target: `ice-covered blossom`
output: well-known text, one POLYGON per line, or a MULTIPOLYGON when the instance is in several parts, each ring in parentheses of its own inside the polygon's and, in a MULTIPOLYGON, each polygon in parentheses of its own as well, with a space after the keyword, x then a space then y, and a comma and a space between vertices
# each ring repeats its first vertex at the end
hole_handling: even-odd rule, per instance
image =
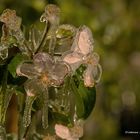
POLYGON ((48 87, 52 86, 56 87, 61 85, 64 81, 64 79, 69 73, 69 67, 65 62, 61 61, 55 61, 50 55, 42 52, 38 53, 33 57, 33 61, 34 62, 30 63, 25 62, 18 66, 17 70, 16 71, 18 76, 24 76, 28 78, 29 79, 25 82, 24 87, 27 94, 26 101, 25 109, 24 110, 23 123, 25 127, 28 127, 31 121, 31 111, 32 105, 35 99, 41 95, 42 97, 43 106, 42 109, 42 122, 43 128, 47 128, 48 126, 48 87))
POLYGON ((92 87, 96 84, 94 83, 98 83, 100 79, 102 71, 101 67, 99 63, 99 55, 97 53, 93 52, 93 45, 94 41, 93 40, 92 33, 88 27, 84 26, 83 26, 78 29, 80 30, 78 30, 75 38, 70 51, 66 52, 62 57, 63 61, 64 61, 70 65, 73 72, 75 72, 76 69, 79 68, 80 65, 83 64, 87 66, 86 70, 84 72, 83 77, 85 86, 90 87, 92 87))
MULTIPOLYGON (((32 87, 33 89, 34 87, 34 82, 40 83, 41 84, 45 87, 52 86, 56 87, 61 85, 62 84, 63 84, 65 76, 69 73, 69 67, 65 62, 61 61, 55 61, 50 55, 46 53, 40 52, 41 53, 37 53, 33 58, 33 63, 31 63, 25 62, 18 66, 17 70, 16 71, 18 76, 24 76, 28 78, 30 82, 29 82, 32 87)), ((29 96, 32 96, 33 92, 32 94, 29 92, 29 88, 28 86, 29 84, 26 84, 27 86, 29 96)), ((28 81, 26 82, 28 83, 28 81)), ((25 88, 26 90, 26 87, 25 88)))

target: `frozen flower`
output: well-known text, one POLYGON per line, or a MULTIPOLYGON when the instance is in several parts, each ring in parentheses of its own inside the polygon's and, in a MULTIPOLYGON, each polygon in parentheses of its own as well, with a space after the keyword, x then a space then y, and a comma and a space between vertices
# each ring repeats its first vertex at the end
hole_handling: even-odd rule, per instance
MULTIPOLYGON (((25 76, 26 77, 32 81, 36 80, 40 82, 39 83, 45 86, 45 87, 52 86, 59 86, 64 83, 63 82, 65 77, 69 72, 69 67, 65 62, 61 61, 55 61, 49 54, 45 53, 37 53, 33 58, 33 63, 23 63, 20 65, 18 67, 16 73, 17 71, 17 75, 21 76, 25 76)), ((33 84, 32 86, 34 86, 33 84)))
POLYGON ((98 54, 93 52, 93 40, 92 33, 88 27, 84 26, 81 26, 77 32, 75 39, 72 45, 71 50, 65 53, 62 57, 63 61, 64 61, 70 65, 73 72, 75 72, 76 69, 79 68, 80 65, 83 64, 87 66, 86 70, 85 70, 83 75, 84 81, 85 86, 90 87, 94 87, 92 86, 96 85, 94 84, 99 82, 101 75, 102 72, 101 67, 99 63, 99 58, 98 54))
POLYGON ((45 8, 45 11, 42 15, 40 19, 41 22, 48 22, 48 21, 52 24, 58 24, 60 19, 60 11, 59 7, 55 6, 57 5, 52 4, 48 4, 45 8))
MULTIPOLYGON (((5 10, 4 10, 2 14, 0 16, 0 21, 4 23, 2 27, 2 34, 0 46, 0 56, 3 60, 4 59, 8 57, 8 48, 10 48, 12 46, 17 46, 16 42, 17 43, 21 45, 22 46, 23 46, 23 43, 25 39, 24 40, 24 36, 20 28, 21 26, 22 19, 16 15, 16 11, 15 10, 7 9, 5 10)), ((24 47, 20 47, 21 50, 23 50, 23 48, 24 47)))
POLYGON ((16 15, 16 11, 14 10, 6 9, 6 11, 5 9, 0 17, 0 21, 6 24, 7 27, 12 30, 16 31, 20 29, 21 23, 21 18, 16 15))
POLYGON ((26 62, 19 65, 16 71, 18 76, 24 76, 28 78, 29 79, 25 82, 24 87, 27 94, 23 120, 24 124, 25 127, 29 126, 29 125, 31 121, 31 111, 32 105, 35 99, 41 95, 43 100, 42 115, 42 122, 43 128, 47 128, 48 124, 48 87, 52 86, 56 87, 61 85, 64 81, 64 79, 69 72, 69 67, 65 62, 61 61, 55 61, 49 54, 45 53, 41 52, 43 53, 37 53, 33 58, 33 63, 28 63, 26 62))

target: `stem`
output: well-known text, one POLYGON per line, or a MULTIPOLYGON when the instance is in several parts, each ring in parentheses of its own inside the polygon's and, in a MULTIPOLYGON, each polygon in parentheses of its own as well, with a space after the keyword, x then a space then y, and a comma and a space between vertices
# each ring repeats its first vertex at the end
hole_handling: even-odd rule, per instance
POLYGON ((58 26, 59 25, 51 25, 50 29, 49 33, 50 31, 50 35, 49 48, 49 52, 52 56, 54 53, 54 51, 56 43, 56 35, 55 37, 56 30, 58 26))
POLYGON ((35 50, 35 54, 40 50, 46 39, 46 37, 50 26, 49 22, 47 25, 47 22, 42 36, 42 37, 40 42, 38 46, 36 52, 35 50))
POLYGON ((7 66, 8 65, 4 66, 4 72, 2 82, 2 88, 0 92, 0 124, 3 125, 5 124, 5 118, 7 107, 6 105, 5 107, 5 102, 8 100, 5 98, 6 94, 7 83, 7 79, 8 73, 7 66))

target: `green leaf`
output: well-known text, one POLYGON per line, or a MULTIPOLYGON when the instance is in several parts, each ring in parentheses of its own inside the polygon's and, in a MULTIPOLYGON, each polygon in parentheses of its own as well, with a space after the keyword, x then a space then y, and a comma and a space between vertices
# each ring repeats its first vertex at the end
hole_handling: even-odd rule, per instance
POLYGON ((96 91, 95 87, 89 88, 90 87, 86 87, 85 88, 84 83, 82 79, 82 75, 85 68, 82 65, 76 72, 76 73, 72 78, 71 82, 72 90, 75 96, 76 108, 77 108, 76 112, 78 117, 81 118, 82 118, 86 119, 91 113, 94 107, 96 99, 96 91))
POLYGON ((26 56, 22 54, 17 54, 11 61, 8 65, 8 70, 13 77, 15 78, 16 76, 16 69, 17 67, 22 61, 27 60, 27 56, 26 56))

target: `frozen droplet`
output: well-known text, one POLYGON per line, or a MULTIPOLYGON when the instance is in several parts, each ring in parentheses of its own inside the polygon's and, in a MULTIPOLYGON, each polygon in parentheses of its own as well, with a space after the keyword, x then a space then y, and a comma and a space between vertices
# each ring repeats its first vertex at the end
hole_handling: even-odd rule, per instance
POLYGON ((46 17, 45 18, 45 14, 43 14, 40 18, 40 22, 47 22, 48 21, 46 17))
POLYGON ((26 99, 24 112, 23 119, 23 123, 24 127, 28 127, 30 125, 31 121, 31 113, 32 105, 36 97, 37 96, 27 96, 26 99))

